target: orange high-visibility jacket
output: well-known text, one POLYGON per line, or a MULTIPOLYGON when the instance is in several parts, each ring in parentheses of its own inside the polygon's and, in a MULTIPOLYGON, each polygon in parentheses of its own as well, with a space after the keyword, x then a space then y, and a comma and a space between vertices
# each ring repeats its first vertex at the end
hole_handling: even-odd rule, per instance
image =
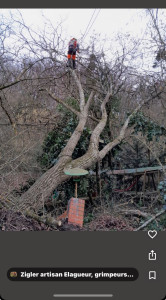
POLYGON ((72 49, 79 52, 79 44, 78 44, 76 39, 74 38, 70 40, 69 43, 69 48, 74 48, 72 49))

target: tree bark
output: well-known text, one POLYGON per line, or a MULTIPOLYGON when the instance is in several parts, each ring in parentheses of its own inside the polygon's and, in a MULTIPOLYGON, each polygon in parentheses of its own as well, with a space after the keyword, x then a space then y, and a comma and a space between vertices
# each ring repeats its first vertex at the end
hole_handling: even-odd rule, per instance
POLYGON ((64 168, 67 163, 71 160, 71 158, 67 156, 65 156, 60 158, 56 165, 51 168, 42 175, 31 187, 31 188, 26 191, 21 197, 19 201, 20 208, 24 210, 28 208, 32 209, 35 211, 37 211, 43 207, 45 200, 49 197, 59 184, 69 179, 69 176, 64 174, 64 168))

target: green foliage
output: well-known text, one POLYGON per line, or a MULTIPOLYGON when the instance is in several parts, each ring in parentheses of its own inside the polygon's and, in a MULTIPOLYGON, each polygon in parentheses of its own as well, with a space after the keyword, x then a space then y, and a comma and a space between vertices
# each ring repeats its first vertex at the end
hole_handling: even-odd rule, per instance
POLYGON ((146 137, 148 141, 152 141, 153 139, 154 138, 155 138, 157 142, 161 136, 166 136, 166 130, 164 127, 157 124, 151 120, 149 120, 149 118, 145 116, 144 115, 142 112, 139 112, 136 114, 130 119, 129 126, 134 126, 134 134, 138 134, 140 131, 143 136, 147 136, 146 137))
MULTIPOLYGON (((68 141, 76 127, 79 122, 76 115, 68 111, 63 107, 59 105, 58 110, 65 112, 61 121, 56 128, 49 132, 43 143, 42 150, 42 154, 38 157, 38 161, 43 169, 45 171, 50 168, 57 163, 58 157, 62 150, 66 145, 68 141)), ((75 159, 85 154, 88 148, 90 139, 91 131, 88 127, 85 127, 81 137, 73 152, 72 158, 75 159)), ((74 196, 74 192, 75 184, 72 178, 61 186, 58 187, 58 190, 55 190, 51 198, 55 200, 55 202, 60 192, 60 195, 62 191, 64 191, 66 204, 69 199, 74 196)), ((78 186, 78 196, 87 196, 89 185, 89 180, 87 176, 85 177, 81 177, 78 186)), ((74 100, 70 99, 67 103, 76 108, 77 104, 74 100)))
MULTIPOLYGON (((164 204, 166 204, 166 177, 164 180, 159 182, 158 189, 162 197, 163 201, 164 204)), ((166 206, 164 205, 164 209, 166 206)))
MULTIPOLYGON (((42 148, 42 153, 37 159, 39 163, 40 163, 42 168, 47 169, 51 167, 56 164, 58 160, 58 156, 66 145, 68 141, 76 127, 78 122, 77 118, 74 114, 70 113, 68 113, 61 122, 58 127, 58 130, 56 127, 50 132, 49 133, 45 139, 42 148)), ((76 146, 72 156, 73 160, 85 154, 88 148, 91 132, 89 128, 85 127, 83 131, 83 133, 77 145, 76 146)))
POLYGON ((151 222, 153 223, 148 224, 147 229, 148 230, 152 230, 161 231, 162 229, 163 228, 159 227, 159 223, 156 223, 156 221, 151 222))
POLYGON ((78 184, 78 189, 79 197, 87 195, 88 187, 89 189, 89 183, 88 176, 83 177, 85 176, 81 177, 80 179, 80 182, 78 184))
POLYGON ((161 216, 159 222, 160 225, 162 229, 165 229, 166 227, 166 215, 165 214, 161 216))
POLYGON ((166 61, 166 52, 165 47, 163 48, 164 47, 159 47, 161 48, 157 51, 154 64, 153 63, 153 68, 155 68, 159 66, 159 64, 161 61, 164 62, 166 61))
MULTIPOLYGON (((71 107, 78 111, 80 111, 79 105, 78 101, 74 98, 69 98, 66 100, 66 104, 67 104, 71 107)), ((64 112, 66 114, 70 114, 70 113, 67 108, 65 108, 62 104, 58 104, 57 109, 59 112, 64 112)))
POLYGON ((118 97, 114 96, 111 98, 111 112, 113 116, 115 113, 119 112, 120 106, 120 99, 118 97))
POLYGON ((93 213, 88 213, 87 217, 86 215, 84 219, 84 224, 90 223, 94 218, 94 217, 93 213))
POLYGON ((103 194, 107 202, 108 201, 111 199, 112 195, 113 184, 113 180, 111 180, 110 176, 105 173, 103 173, 102 176, 103 180, 104 178, 104 183, 102 187, 102 196, 103 194))
POLYGON ((117 113, 119 113, 120 107, 120 105, 121 99, 116 96, 112 96, 111 99, 106 105, 107 112, 108 114, 111 118, 112 119, 116 118, 117 117, 117 113))
POLYGON ((152 230, 161 231, 165 230, 166 226, 166 216, 165 214, 161 216, 160 217, 157 221, 156 223, 156 220, 155 220, 147 226, 147 230, 152 230))

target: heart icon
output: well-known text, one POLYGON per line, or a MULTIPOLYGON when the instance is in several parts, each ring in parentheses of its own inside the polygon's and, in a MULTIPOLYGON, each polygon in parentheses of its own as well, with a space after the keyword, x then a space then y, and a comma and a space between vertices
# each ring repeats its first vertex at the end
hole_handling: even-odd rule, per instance
POLYGON ((148 233, 149 237, 153 239, 153 237, 154 239, 157 234, 157 231, 155 230, 149 230, 148 233))

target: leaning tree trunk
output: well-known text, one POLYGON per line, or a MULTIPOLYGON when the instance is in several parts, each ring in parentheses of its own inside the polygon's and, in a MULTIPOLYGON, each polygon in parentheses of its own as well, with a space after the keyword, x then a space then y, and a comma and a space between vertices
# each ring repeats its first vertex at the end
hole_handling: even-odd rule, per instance
POLYGON ((19 205, 20 209, 24 211, 24 210, 31 209, 35 210, 36 212, 43 207, 44 203, 49 197, 56 188, 56 187, 69 178, 70 177, 64 174, 64 170, 65 164, 71 159, 68 157, 62 157, 56 165, 51 168, 40 177, 21 197, 19 201, 19 205))
POLYGON ((75 167, 83 168, 85 169, 90 167, 91 165, 97 161, 97 153, 92 151, 88 151, 84 156, 74 160, 67 156, 64 156, 59 159, 58 163, 42 175, 31 187, 31 188, 22 195, 19 201, 19 208, 24 211, 28 209, 32 209, 36 212, 38 212, 43 206, 45 202, 57 187, 58 186, 64 182, 70 179, 70 175, 65 175, 64 170, 70 168, 77 168, 75 167))

